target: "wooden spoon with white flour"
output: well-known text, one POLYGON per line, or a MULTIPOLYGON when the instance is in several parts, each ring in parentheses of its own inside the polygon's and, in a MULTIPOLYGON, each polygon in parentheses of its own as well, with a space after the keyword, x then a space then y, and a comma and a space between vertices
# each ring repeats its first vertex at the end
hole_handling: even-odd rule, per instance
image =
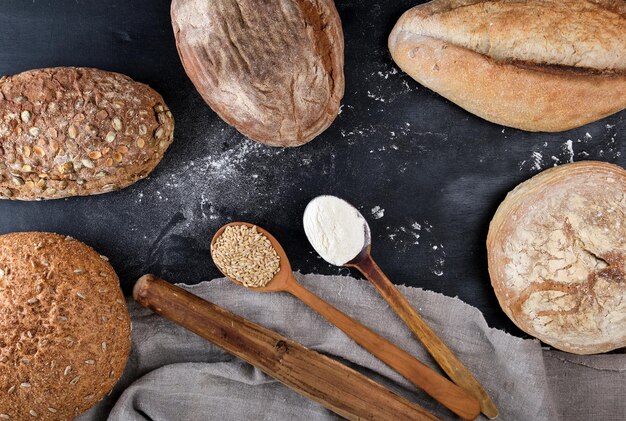
POLYGON ((371 235, 369 226, 359 211, 345 200, 332 196, 319 196, 311 201, 304 212, 303 222, 307 237, 320 256, 333 265, 357 268, 376 288, 394 310, 420 340, 439 365, 454 382, 477 398, 480 403, 481 412, 490 418, 498 417, 498 410, 485 390, 471 373, 414 309, 408 301, 385 275, 371 257, 371 235))

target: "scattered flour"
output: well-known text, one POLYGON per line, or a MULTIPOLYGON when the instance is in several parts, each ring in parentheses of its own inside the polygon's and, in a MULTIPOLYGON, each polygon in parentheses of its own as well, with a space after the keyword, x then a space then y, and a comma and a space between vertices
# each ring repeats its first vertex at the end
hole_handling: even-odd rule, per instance
POLYGON ((444 274, 443 268, 445 264, 445 259, 442 257, 435 259, 434 263, 431 270, 433 274, 439 277, 443 276, 444 274))
POLYGON ((431 272, 436 276, 440 277, 444 275, 444 268, 446 261, 446 254, 444 250, 444 244, 433 244, 431 247, 433 251, 430 262, 430 268, 431 272))
POLYGON ((446 260, 446 254, 443 244, 435 241, 435 238, 432 233, 434 227, 427 221, 420 222, 414 221, 407 226, 391 227, 386 227, 387 231, 391 231, 387 235, 393 246, 401 252, 405 252, 409 251, 409 246, 419 246, 422 241, 426 248, 423 252, 426 256, 428 260, 428 270, 437 277, 443 277, 446 260))
POLYGON ((415 240, 413 244, 418 245, 419 245, 419 240, 421 236, 421 235, 404 227, 400 227, 399 229, 401 232, 409 234, 413 236, 415 240))
POLYGON ((542 168, 543 158, 542 154, 540 152, 534 151, 532 154, 532 159, 534 163, 532 169, 536 170, 540 170, 542 168))
POLYGON ((367 94, 367 96, 370 98, 374 99, 374 100, 382 102, 386 102, 386 101, 382 96, 378 96, 372 93, 368 89, 367 94))
POLYGON ((578 158, 584 158, 592 156, 601 160, 605 159, 614 160, 621 156, 623 147, 617 140, 619 137, 614 125, 606 124, 604 133, 601 133, 604 138, 608 138, 608 141, 598 142, 594 140, 594 136, 591 132, 586 132, 579 138, 566 140, 562 143, 555 143, 543 142, 539 148, 532 152, 530 158, 523 160, 519 163, 520 171, 530 171, 535 172, 540 171, 549 167, 573 162, 578 158), (549 155, 550 159, 543 159, 549 155))
POLYGON ((566 141, 564 146, 566 150, 569 155, 568 162, 574 162, 574 156, 573 143, 571 139, 566 141))
POLYGON ((387 71, 384 72, 380 71, 377 72, 378 76, 386 80, 392 75, 398 74, 398 69, 395 67, 391 67, 391 69, 387 71))
POLYGON ((264 173, 268 163, 276 164, 284 153, 283 149, 269 148, 247 139, 239 138, 232 142, 222 145, 223 149, 198 151, 205 145, 192 145, 186 160, 180 160, 165 171, 157 171, 148 178, 157 180, 139 185, 142 189, 135 196, 135 203, 143 205, 146 219, 161 227, 155 240, 157 248, 160 239, 175 235, 191 238, 204 235, 202 228, 208 226, 206 222, 219 220, 226 216, 233 218, 232 203, 258 203, 262 206, 272 207, 271 183, 259 177, 259 173, 264 173), (146 208, 145 204, 153 204, 152 208, 146 208))
POLYGON ((355 136, 364 137, 377 131, 372 124, 367 125, 369 126, 356 127, 349 131, 342 129, 340 131, 341 136, 345 138, 349 138, 355 136))
POLYGON ((368 97, 380 102, 390 103, 401 97, 419 89, 419 84, 413 80, 407 75, 401 72, 393 64, 386 63, 375 64, 378 69, 369 74, 366 79, 371 82, 370 86, 375 86, 378 93, 367 90, 368 97))
POLYGON ((384 215, 385 209, 384 209, 379 206, 375 206, 375 207, 371 209, 371 213, 374 219, 380 219, 385 216, 384 215))
POLYGON ((415 221, 410 223, 409 227, 402 226, 395 228, 388 227, 385 229, 393 231, 387 236, 393 240, 398 237, 398 244, 407 244, 420 245, 421 231, 423 230, 428 233, 430 233, 432 229, 432 225, 425 221, 422 224, 415 221))

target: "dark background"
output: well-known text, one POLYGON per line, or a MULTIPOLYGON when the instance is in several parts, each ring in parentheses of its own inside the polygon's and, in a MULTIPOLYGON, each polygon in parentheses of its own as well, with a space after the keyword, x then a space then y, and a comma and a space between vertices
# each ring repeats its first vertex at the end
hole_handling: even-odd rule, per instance
POLYGON ((336 1, 343 23, 346 49, 346 91, 340 116, 327 131, 305 146, 295 149, 272 149, 249 141, 222 121, 203 102, 184 73, 174 43, 167 0, 2 0, 0 11, 0 74, 12 74, 34 68, 57 66, 88 66, 124 73, 162 93, 176 120, 175 142, 150 178, 122 191, 99 196, 33 203, 0 201, 0 233, 30 230, 52 231, 74 236, 111 258, 127 295, 137 277, 149 271, 174 282, 195 283, 220 276, 210 259, 209 242, 216 229, 231 220, 246 220, 263 226, 277 237, 289 253, 294 269, 306 273, 347 274, 351 271, 329 266, 316 255, 306 240, 301 223, 302 212, 310 199, 321 194, 337 194, 359 207, 372 227, 374 257, 395 283, 420 287, 457 297, 481 309, 490 325, 521 335, 500 309, 490 285, 487 269, 485 242, 489 221, 507 191, 543 169, 571 161, 594 159, 626 165, 626 111, 576 130, 554 134, 522 132, 485 122, 414 82, 395 67, 386 48, 386 37, 400 14, 417 2, 413 1, 336 1))

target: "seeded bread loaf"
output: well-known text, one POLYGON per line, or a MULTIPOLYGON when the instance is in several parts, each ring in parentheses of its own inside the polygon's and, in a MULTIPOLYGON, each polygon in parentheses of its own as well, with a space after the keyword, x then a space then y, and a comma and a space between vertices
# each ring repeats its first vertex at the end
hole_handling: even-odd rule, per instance
POLYGON ((435 0, 410 9, 399 19, 389 38, 389 48, 395 62, 414 79, 472 113, 492 122, 525 130, 553 132, 574 128, 602 118, 626 108, 626 3, 622 0, 435 0))
POLYGON ((108 394, 123 372, 130 350, 130 319, 116 273, 105 258, 83 243, 71 238, 49 233, 16 233, 0 236, 0 420, 67 420, 76 417, 108 394))
POLYGON ((0 79, 0 198, 22 200, 50 199, 103 193, 123 188, 148 175, 162 158, 173 137, 174 121, 161 96, 150 88, 123 75, 95 69, 61 67, 29 71, 0 79))
POLYGON ((616 165, 592 161, 564 165, 545 171, 521 184, 509 193, 498 209, 491 223, 487 241, 489 268, 492 284, 503 310, 522 330, 561 350, 579 354, 589 354, 603 352, 626 346, 626 171, 616 165))
POLYGON ((203 0, 173 0, 171 8, 172 21, 178 50, 186 72, 203 98, 222 119, 253 140, 272 146, 294 147, 307 143, 326 129, 336 118, 344 91, 344 48, 341 21, 332 0, 278 0, 270 1, 238 0, 209 1, 203 0))

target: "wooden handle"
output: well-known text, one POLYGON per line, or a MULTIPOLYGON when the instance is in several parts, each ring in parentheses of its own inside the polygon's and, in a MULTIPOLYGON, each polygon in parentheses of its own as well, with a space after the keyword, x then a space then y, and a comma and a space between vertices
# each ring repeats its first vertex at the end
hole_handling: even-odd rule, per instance
POLYGON ((352 420, 402 419, 439 420, 418 405, 398 396, 372 380, 330 358, 324 356, 270 330, 251 322, 152 275, 145 275, 137 281, 133 293, 134 299, 140 304, 169 319, 255 366, 302 395, 319 403, 343 417, 352 420))
POLYGON ((304 302, 368 351, 460 417, 467 420, 471 420, 477 417, 480 411, 478 402, 474 397, 409 354, 355 320, 351 318, 315 295, 294 280, 288 283, 286 290, 294 295, 304 302))
POLYGON ((491 419, 498 417, 498 410, 486 391, 472 374, 437 335, 427 323, 421 318, 408 301, 385 275, 372 258, 369 256, 354 266, 361 271, 366 278, 372 282, 383 297, 419 339, 447 375, 458 385, 469 392, 478 399, 482 413, 491 419))

